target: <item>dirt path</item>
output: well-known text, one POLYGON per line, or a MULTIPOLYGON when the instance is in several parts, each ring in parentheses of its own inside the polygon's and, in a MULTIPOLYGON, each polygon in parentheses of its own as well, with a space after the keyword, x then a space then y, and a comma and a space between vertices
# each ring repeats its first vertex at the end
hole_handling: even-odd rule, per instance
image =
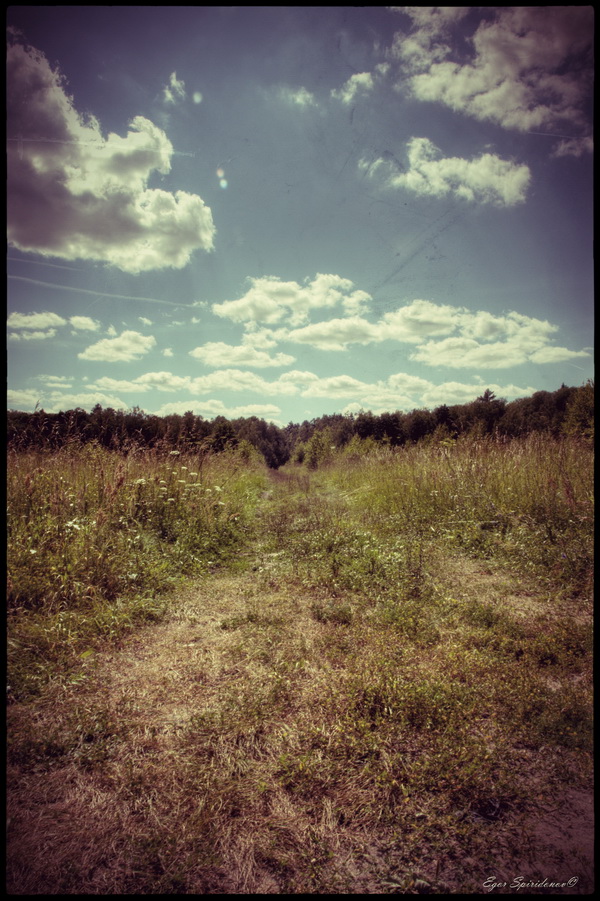
MULTIPOLYGON (((298 732, 332 680, 333 672, 322 652, 325 643, 342 642, 339 631, 311 616, 308 594, 279 580, 276 554, 261 566, 239 575, 217 575, 190 587, 177 598, 168 621, 139 629, 119 646, 87 659, 81 681, 52 686, 39 704, 8 707, 8 730, 18 738, 20 756, 9 766, 8 843, 8 892, 13 894, 42 893, 116 894, 121 893, 286 893, 295 890, 290 862, 301 858, 303 847, 323 845, 328 857, 306 859, 307 874, 314 867, 317 890, 338 893, 385 893, 394 890, 393 873, 401 852, 385 837, 365 834, 358 825, 342 821, 327 793, 309 804, 269 782, 274 762, 296 747, 298 732), (206 798, 219 797, 221 808, 206 806, 206 798)), ((488 862, 425 854, 419 868, 450 891, 484 893, 483 882, 491 878, 496 893, 514 893, 512 881, 574 883, 560 888, 535 887, 535 893, 580 894, 593 888, 593 810, 591 793, 561 784, 550 809, 532 806, 502 826, 481 821, 482 844, 488 846, 488 862)), ((449 575, 465 593, 501 590, 498 576, 466 563, 449 575)))

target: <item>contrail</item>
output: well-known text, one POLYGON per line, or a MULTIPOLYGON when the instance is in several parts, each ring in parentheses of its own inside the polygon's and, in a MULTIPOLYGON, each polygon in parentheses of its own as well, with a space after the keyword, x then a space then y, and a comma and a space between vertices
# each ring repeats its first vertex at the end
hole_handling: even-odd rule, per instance
POLYGON ((137 296, 123 295, 69 286, 60 285, 30 278, 9 274, 8 279, 16 280, 32 284, 43 287, 102 297, 155 303, 169 305, 175 307, 183 307, 194 308, 194 304, 186 304, 142 296, 137 296))
POLYGON ((39 265, 55 268, 63 269, 69 271, 79 271, 81 272, 86 270, 80 268, 69 266, 34 260, 23 259, 19 259, 11 257, 7 257, 7 261, 10 262, 39 265))
POLYGON ((568 135, 552 133, 545 133, 529 131, 527 134, 555 137, 560 138, 571 139, 575 140, 579 138, 587 137, 589 136, 581 136, 568 135))

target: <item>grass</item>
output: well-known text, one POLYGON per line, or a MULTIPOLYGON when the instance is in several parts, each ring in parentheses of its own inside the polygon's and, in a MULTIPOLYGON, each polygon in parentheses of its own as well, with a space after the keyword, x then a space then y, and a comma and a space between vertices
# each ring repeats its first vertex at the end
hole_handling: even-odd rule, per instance
POLYGON ((8 580, 7 603, 11 626, 9 649, 10 690, 16 699, 38 690, 47 678, 73 664, 100 639, 117 639, 142 622, 159 620, 169 608, 164 596, 186 577, 201 576, 227 561, 232 562, 252 531, 252 514, 267 480, 262 466, 255 459, 246 463, 234 453, 207 457, 186 456, 175 452, 163 457, 137 450, 123 457, 93 445, 73 445, 53 454, 34 453, 10 454, 8 464, 8 580))
MULTIPOLYGON (((469 444, 447 449, 416 447, 395 453, 376 448, 350 462, 342 456, 315 472, 289 465, 271 484, 272 495, 264 497, 266 475, 257 464, 221 459, 204 461, 201 501, 189 488, 191 461, 171 465, 150 458, 62 457, 45 460, 46 505, 38 492, 33 522, 9 534, 47 536, 46 560, 59 560, 57 521, 107 514, 114 525, 128 511, 127 529, 167 556, 171 576, 195 575, 175 593, 136 594, 128 583, 111 599, 82 602, 63 573, 64 593, 13 594, 10 608, 11 678, 20 691, 9 708, 9 884, 13 892, 96 893, 479 893, 485 879, 502 868, 522 873, 524 847, 532 851, 526 872, 548 877, 558 859, 543 858, 527 825, 546 806, 589 786, 591 762, 591 451, 585 444, 526 441, 502 446, 469 444), (160 478, 177 504, 171 532, 161 536, 160 478), (194 530, 218 543, 199 545, 197 570, 178 565, 193 545, 186 507, 194 530), (90 485, 89 465, 111 473, 103 488, 90 485), (76 497, 77 513, 65 513, 51 498, 76 497), (205 498, 218 485, 226 514, 205 498), (124 477, 114 498, 108 492, 125 464, 124 477)), ((39 460, 15 460, 9 498, 14 522, 27 499, 26 477, 39 460)), ((592 890, 582 862, 580 890, 592 890)), ((101 587, 100 576, 89 570, 86 581, 101 587)), ((37 569, 30 584, 42 584, 37 569)))

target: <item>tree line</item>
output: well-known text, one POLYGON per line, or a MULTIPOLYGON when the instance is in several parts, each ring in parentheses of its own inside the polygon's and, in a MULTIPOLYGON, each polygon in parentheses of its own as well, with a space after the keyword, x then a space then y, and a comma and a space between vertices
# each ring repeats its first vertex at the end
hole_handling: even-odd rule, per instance
POLYGON ((441 405, 433 410, 415 409, 407 413, 399 411, 376 414, 366 410, 355 414, 332 414, 282 428, 254 416, 231 419, 221 416, 208 420, 191 412, 161 416, 146 413, 137 406, 128 411, 103 408, 98 403, 90 412, 77 408, 58 413, 9 411, 7 415, 7 441, 11 449, 57 449, 69 442, 94 443, 124 453, 136 445, 167 452, 172 450, 218 452, 247 441, 264 457, 268 467, 276 469, 290 460, 309 464, 319 456, 318 447, 325 441, 335 448, 343 448, 355 437, 397 447, 426 440, 435 442, 454 441, 462 435, 520 437, 535 432, 546 432, 556 437, 565 434, 594 438, 594 384, 591 380, 579 387, 562 386, 555 392, 539 391, 528 397, 506 402, 487 389, 475 401, 460 405, 441 405))

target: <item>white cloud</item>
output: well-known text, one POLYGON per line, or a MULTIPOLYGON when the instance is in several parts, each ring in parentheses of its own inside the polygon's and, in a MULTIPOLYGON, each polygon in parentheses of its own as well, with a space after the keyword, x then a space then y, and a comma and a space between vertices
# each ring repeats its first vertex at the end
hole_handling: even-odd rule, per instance
POLYGON ((351 344, 367 344, 380 340, 380 330, 377 326, 357 316, 340 319, 333 319, 318 323, 314 323, 299 329, 290 331, 287 336, 288 341, 306 344, 325 351, 343 351, 351 344))
POLYGON ((242 298, 213 305, 212 310, 217 315, 238 322, 250 322, 272 324, 278 323, 284 318, 296 327, 307 321, 310 310, 331 307, 341 304, 347 309, 353 310, 365 307, 371 296, 362 291, 353 291, 353 283, 349 280, 333 274, 317 274, 312 281, 307 279, 303 286, 293 281, 283 282, 274 276, 259 278, 250 278, 251 287, 242 298))
POLYGON ((558 158, 568 156, 573 156, 578 158, 587 153, 593 153, 594 147, 594 142, 593 137, 589 136, 572 138, 561 140, 554 148, 551 154, 552 158, 558 158))
POLYGON ((176 402, 165 404, 155 411, 155 415, 164 416, 175 413, 181 415, 190 410, 196 415, 202 416, 207 419, 223 416, 230 419, 255 416, 270 421, 278 421, 282 410, 277 406, 272 404, 251 404, 229 407, 219 400, 205 400, 191 399, 190 401, 176 402))
POLYGON ((22 313, 13 312, 8 316, 7 325, 12 328, 35 329, 42 329, 52 327, 59 327, 67 324, 67 320, 57 314, 51 312, 22 314, 22 313))
POLYGON ((514 342, 498 342, 486 344, 481 344, 474 340, 464 337, 450 337, 438 342, 430 341, 417 348, 411 355, 410 359, 433 366, 444 366, 452 368, 507 368, 522 364, 527 361, 527 353, 514 342))
POLYGON ((92 391, 84 393, 72 393, 68 394, 57 391, 50 392, 49 399, 44 401, 43 407, 46 412, 51 413, 63 411, 70 409, 79 408, 89 411, 91 411, 96 404, 100 404, 104 408, 112 408, 116 410, 124 410, 128 407, 119 397, 98 392, 92 391))
POLYGON ((448 334, 456 329, 462 309, 448 305, 439 305, 427 300, 415 299, 410 303, 392 312, 385 313, 380 323, 380 340, 389 339, 404 342, 420 342, 424 337, 448 334))
POLYGON ((144 325, 149 326, 153 324, 153 321, 143 316, 139 316, 138 319, 144 325))
POLYGON ((279 353, 271 356, 266 352, 251 346, 234 346, 219 342, 210 342, 191 351, 190 355, 211 367, 249 366, 258 368, 286 366, 294 362, 295 358, 287 354, 279 353))
POLYGON ((331 96, 335 98, 340 99, 342 103, 348 104, 352 103, 356 96, 361 93, 367 93, 373 89, 375 81, 372 74, 367 72, 353 74, 340 90, 331 90, 331 96))
POLYGON ((8 49, 8 133, 10 138, 8 148, 8 236, 10 244, 22 250, 69 260, 83 259, 103 261, 131 273, 163 268, 183 268, 196 249, 212 250, 215 230, 211 212, 199 196, 180 191, 174 193, 146 187, 153 172, 168 173, 174 148, 164 132, 143 116, 135 116, 124 139, 113 133, 104 138, 96 118, 80 116, 64 89, 62 76, 51 68, 44 54, 14 42, 8 49))
POLYGON ((79 359, 111 362, 136 360, 147 353, 156 345, 156 339, 152 336, 145 336, 135 331, 126 330, 119 337, 103 339, 78 354, 79 359))
POLYGON ((301 392, 303 397, 324 397, 337 398, 361 396, 370 389, 369 385, 348 375, 339 375, 330 377, 320 378, 308 384, 306 388, 301 392))
POLYGON ((174 355, 173 350, 170 348, 165 348, 162 352, 163 356, 168 357, 173 357, 174 355))
POLYGON ((172 391, 189 390, 193 380, 187 376, 178 376, 166 371, 144 373, 135 379, 136 384, 152 389, 163 391, 172 391))
POLYGON ((49 329, 45 331, 26 331, 19 333, 15 332, 8 335, 8 340, 14 341, 29 340, 42 340, 55 337, 57 333, 56 329, 49 329))
POLYGON ((104 390, 127 392, 145 392, 150 390, 173 391, 190 390, 192 383, 191 377, 177 376, 169 372, 162 371, 145 373, 132 380, 122 380, 104 376, 95 380, 94 387, 104 390))
POLYGON ((550 363, 555 363, 567 361, 576 358, 580 358, 591 357, 590 353, 584 350, 580 351, 571 351, 564 347, 550 346, 545 346, 531 354, 530 359, 532 362, 541 364, 550 363))
POLYGON ((467 7, 391 7, 393 11, 402 12, 411 18, 413 25, 411 32, 407 34, 400 31, 395 34, 390 56, 402 61, 405 72, 418 72, 426 68, 434 62, 444 60, 450 53, 450 47, 443 40, 449 37, 452 25, 464 18, 468 11, 467 7))
POLYGON ((297 387, 289 381, 284 379, 269 382, 254 373, 235 369, 221 369, 207 375, 192 379, 190 389, 194 394, 203 394, 215 391, 242 391, 258 393, 264 397, 275 394, 292 395, 297 393, 297 387))
POLYGON ((442 157, 441 152, 429 139, 413 137, 408 144, 408 169, 399 173, 394 162, 386 158, 380 158, 371 163, 361 161, 358 166, 371 174, 383 170, 389 186, 404 189, 419 195, 440 197, 453 195, 471 202, 488 203, 500 206, 511 206, 524 202, 531 177, 530 169, 525 165, 502 159, 495 154, 485 153, 471 160, 455 157, 442 157))
POLYGON ((470 61, 448 58, 453 55, 448 42, 453 16, 442 16, 440 8, 402 7, 412 20, 414 26, 408 35, 397 32, 391 53, 402 65, 402 76, 398 83, 399 90, 408 89, 417 100, 438 102, 480 120, 491 120, 504 127, 524 131, 566 123, 576 127, 587 126, 583 105, 590 93, 592 74, 593 7, 565 7, 520 7, 490 8, 490 14, 481 19, 469 42, 473 48, 470 61), (575 66, 567 67, 567 62, 576 62, 575 66))
POLYGON ((264 328, 259 328, 254 322, 250 322, 245 325, 247 330, 242 339, 242 343, 256 349, 265 350, 272 348, 281 340, 285 339, 287 335, 287 329, 278 329, 276 330, 264 328))
POLYGON ((280 95, 285 102, 302 108, 313 107, 318 107, 318 103, 314 95, 306 89, 302 87, 295 90, 289 87, 285 86, 280 89, 280 95))
POLYGON ((313 384, 319 381, 319 378, 316 374, 306 371, 293 370, 281 375, 279 379, 279 383, 288 383, 293 384, 296 386, 305 386, 313 384))
POLYGON ((141 384, 136 380, 130 380, 116 379, 109 377, 102 377, 95 380, 90 387, 104 391, 118 391, 126 393, 135 392, 144 392, 150 390, 148 385, 141 384))
POLYGON ((36 377, 38 381, 42 382, 48 386, 65 388, 70 386, 71 379, 65 376, 49 375, 41 375, 36 377))
MULTIPOLYGON (((422 393, 421 398, 422 403, 426 408, 432 409, 443 404, 450 405, 459 405, 469 403, 482 395, 482 381, 475 384, 467 384, 456 382, 446 382, 439 385, 435 385, 422 393)), ((531 395, 537 390, 531 386, 523 388, 511 384, 502 386, 498 384, 484 383, 497 397, 502 397, 508 400, 531 395)))
MULTIPOLYGON (((186 96, 184 81, 177 79, 176 72, 173 72, 170 76, 168 85, 163 90, 163 97, 165 102, 169 104, 175 104, 184 100, 186 96)), ((200 102, 195 100, 194 100, 194 102, 200 102)))
POLYGON ((60 386, 64 388, 64 387, 68 387, 71 380, 68 376, 64 375, 37 375, 36 378, 38 382, 43 382, 48 385, 52 382, 56 382, 57 383, 56 387, 60 386))
POLYGON ((79 330, 98 331, 101 325, 98 321, 86 316, 71 316, 69 322, 74 329, 79 330))
POLYGON ((9 389, 7 392, 7 410, 19 410, 26 411, 33 410, 40 401, 40 396, 39 392, 32 390, 21 390, 9 389))
MULTIPOLYGON (((512 311, 500 316, 483 311, 471 311, 464 307, 436 303, 423 299, 416 299, 394 310, 387 312, 376 322, 357 316, 336 317, 289 330, 259 328, 253 320, 248 323, 242 347, 233 347, 220 342, 209 343, 191 353, 210 365, 267 365, 267 360, 278 361, 277 365, 287 365, 293 358, 284 363, 285 355, 261 355, 256 350, 271 347, 280 341, 306 345, 325 352, 344 352, 353 344, 367 344, 391 341, 415 345, 410 359, 432 366, 447 366, 453 368, 506 368, 528 362, 538 363, 588 355, 586 351, 573 351, 549 346, 559 328, 552 323, 512 311)), ((286 307, 299 310, 298 296, 303 289, 295 283, 286 283, 286 307)), ((297 382, 298 372, 281 375, 278 383, 297 382)), ((318 301, 313 295, 314 309, 335 301, 322 295, 318 301)), ((243 315, 250 315, 252 296, 241 300, 248 304, 243 315)), ((304 384, 311 385, 316 377, 306 373, 304 384)), ((304 300, 303 314, 311 311, 304 300)), ((275 281, 272 286, 278 288, 281 284, 275 281)), ((346 290, 353 288, 350 282, 346 290)), ((257 315, 256 307, 251 311, 257 315)))

